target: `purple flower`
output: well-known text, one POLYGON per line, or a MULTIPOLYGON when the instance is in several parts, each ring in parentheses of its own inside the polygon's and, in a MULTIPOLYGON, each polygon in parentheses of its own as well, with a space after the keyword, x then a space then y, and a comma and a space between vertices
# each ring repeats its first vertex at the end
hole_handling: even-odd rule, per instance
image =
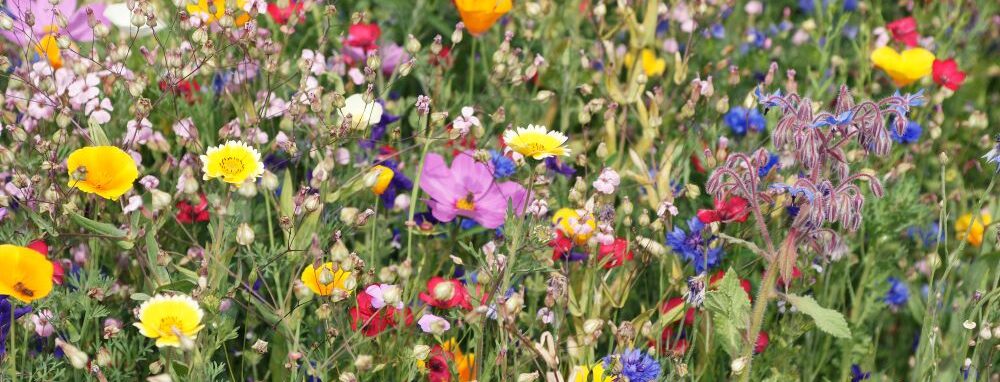
POLYGON ((394 175, 389 184, 380 196, 380 198, 385 206, 391 209, 395 207, 395 200, 397 195, 400 190, 407 191, 411 190, 413 186, 413 182, 398 168, 398 164, 394 161, 390 160, 384 160, 375 164, 384 166, 394 171, 394 175))
POLYGON ((870 372, 864 372, 858 364, 852 364, 851 369, 852 375, 851 382, 859 382, 870 378, 870 372))
POLYGON ((898 308, 907 303, 909 296, 909 290, 905 283, 894 277, 889 277, 888 281, 890 285, 890 289, 886 294, 883 299, 884 302, 894 309, 898 308))
POLYGON ((610 355, 603 359, 605 370, 617 370, 618 368, 611 366, 615 363, 620 364, 621 368, 620 376, 626 377, 628 382, 649 382, 657 380, 661 373, 661 366, 655 359, 637 349, 632 349, 620 354, 610 355))
POLYGON ((450 169, 441 155, 431 153, 427 155, 420 180, 420 186, 430 197, 426 202, 432 211, 433 217, 442 222, 449 222, 460 216, 472 219, 484 227, 493 229, 501 226, 505 220, 508 203, 511 203, 516 214, 522 214, 527 200, 527 189, 515 182, 495 182, 491 168, 486 164, 477 162, 470 151, 456 155, 450 169))
POLYGON ((108 26, 109 22, 104 15, 105 5, 100 3, 90 4, 78 9, 76 0, 64 0, 54 6, 47 0, 7 0, 4 10, 14 21, 13 28, 9 30, 0 29, 0 35, 22 47, 40 41, 47 35, 57 33, 68 36, 72 40, 85 42, 94 40, 93 29, 89 26, 87 13, 88 9, 93 10, 93 15, 97 21, 108 26), (60 28, 56 23, 56 12, 66 18, 67 23, 65 28, 60 28), (29 26, 25 21, 29 11, 33 16, 35 21, 33 26, 29 26))
POLYGON ((6 351, 7 337, 12 326, 13 321, 30 312, 33 309, 29 306, 13 309, 13 317, 11 316, 12 310, 12 305, 7 296, 0 295, 0 359, 4 356, 6 351))

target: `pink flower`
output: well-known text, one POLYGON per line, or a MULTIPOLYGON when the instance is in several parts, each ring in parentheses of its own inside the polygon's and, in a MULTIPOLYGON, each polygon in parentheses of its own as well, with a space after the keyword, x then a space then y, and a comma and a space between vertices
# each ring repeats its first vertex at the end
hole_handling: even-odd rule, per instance
POLYGON ((491 168, 486 164, 478 162, 473 158, 471 151, 457 154, 449 169, 443 157, 437 154, 428 154, 421 175, 420 186, 430 197, 426 202, 430 208, 434 217, 441 222, 449 222, 460 216, 472 219, 484 227, 492 229, 501 226, 505 221, 508 202, 512 203, 515 214, 522 215, 527 199, 527 189, 515 182, 497 182, 493 177, 491 168))
POLYGON ((358 23, 350 26, 348 30, 348 36, 345 45, 361 48, 367 51, 376 48, 376 40, 381 36, 381 29, 376 23, 358 23))
POLYGON ((398 286, 389 284, 374 284, 367 287, 365 291, 371 298, 371 304, 373 308, 380 309, 388 305, 392 305, 397 309, 403 309, 404 305, 400 298, 401 296, 400 289, 398 286))
POLYGON ((598 178, 593 184, 594 188, 599 192, 609 195, 614 194, 615 191, 620 184, 620 176, 616 171, 610 168, 604 168, 598 178))
POLYGON ((468 134, 472 126, 481 126, 480 120, 474 116, 474 108, 466 106, 461 109, 461 115, 452 122, 452 129, 461 136, 468 134))
POLYGON ((444 318, 429 313, 424 315, 418 320, 418 324, 425 333, 431 333, 439 335, 450 329, 450 323, 444 318))
POLYGON ((51 322, 54 314, 49 310, 45 309, 31 316, 35 331, 38 336, 46 338, 50 336, 54 333, 55 329, 51 322))
POLYGON ((9 11, 10 15, 14 22, 13 28, 7 30, 0 28, 0 33, 4 38, 21 46, 27 46, 31 43, 36 43, 49 34, 57 33, 66 36, 75 41, 91 41, 94 37, 93 30, 88 23, 88 12, 92 10, 92 15, 98 23, 108 25, 110 24, 104 15, 105 5, 100 3, 89 4, 82 8, 77 8, 78 0, 64 0, 53 6, 49 0, 7 0, 5 9, 9 11), (57 14, 66 19, 65 27, 59 27, 57 21, 57 14), (30 12, 33 16, 34 21, 33 25, 28 25, 25 15, 30 12))

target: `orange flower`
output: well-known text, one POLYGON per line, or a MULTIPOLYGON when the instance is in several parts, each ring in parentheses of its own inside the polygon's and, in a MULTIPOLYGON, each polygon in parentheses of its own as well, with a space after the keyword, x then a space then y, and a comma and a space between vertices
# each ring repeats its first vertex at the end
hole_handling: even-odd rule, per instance
POLYGON ((512 9, 512 0, 455 0, 455 5, 467 30, 474 36, 478 36, 485 32, 504 15, 512 9))
POLYGON ((30 248, 4 244, 0 246, 0 269, 4 269, 0 274, 0 295, 8 295, 26 303, 30 303, 35 300, 47 296, 53 288, 53 282, 54 266, 44 255, 30 248))

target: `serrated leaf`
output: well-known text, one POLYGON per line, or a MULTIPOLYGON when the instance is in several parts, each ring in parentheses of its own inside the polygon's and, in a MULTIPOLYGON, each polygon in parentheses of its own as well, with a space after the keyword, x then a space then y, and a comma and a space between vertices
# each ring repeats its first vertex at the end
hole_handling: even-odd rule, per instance
POLYGON ((844 317, 840 312, 822 307, 811 296, 800 296, 792 294, 787 294, 784 299, 792 304, 796 309, 812 318, 819 329, 829 334, 839 338, 851 338, 851 333, 849 327, 844 317))
POLYGON ((746 294, 742 288, 735 272, 730 268, 726 272, 717 289, 706 293, 704 306, 712 315, 714 328, 720 343, 725 351, 732 356, 736 356, 743 347, 743 341, 742 331, 748 327, 751 306, 746 294))

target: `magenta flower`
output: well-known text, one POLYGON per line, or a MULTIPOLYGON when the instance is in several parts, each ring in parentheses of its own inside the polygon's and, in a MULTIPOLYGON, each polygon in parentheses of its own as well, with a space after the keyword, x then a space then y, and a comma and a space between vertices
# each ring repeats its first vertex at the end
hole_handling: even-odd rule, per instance
POLYGON ((54 6, 47 0, 7 0, 4 7, 14 21, 13 28, 9 30, 0 29, 0 34, 8 40, 22 46, 38 44, 47 35, 57 33, 68 36, 71 40, 87 42, 93 40, 94 36, 93 31, 88 22, 88 9, 93 10, 92 14, 96 21, 105 25, 109 23, 104 15, 105 5, 100 3, 90 4, 77 9, 77 0, 64 0, 54 6), (59 28, 56 15, 60 15, 66 18, 67 23, 65 28, 59 28), (35 21, 33 26, 29 26, 25 21, 28 14, 32 15, 35 21))
POLYGON ((420 187, 431 197, 426 202, 430 208, 434 218, 442 222, 449 222, 460 216, 468 218, 487 228, 497 228, 505 222, 508 201, 512 204, 517 215, 522 214, 527 200, 527 190, 516 182, 497 182, 493 176, 493 169, 487 164, 475 161, 471 152, 457 154, 450 169, 441 155, 431 153, 427 156, 420 180, 420 187))

